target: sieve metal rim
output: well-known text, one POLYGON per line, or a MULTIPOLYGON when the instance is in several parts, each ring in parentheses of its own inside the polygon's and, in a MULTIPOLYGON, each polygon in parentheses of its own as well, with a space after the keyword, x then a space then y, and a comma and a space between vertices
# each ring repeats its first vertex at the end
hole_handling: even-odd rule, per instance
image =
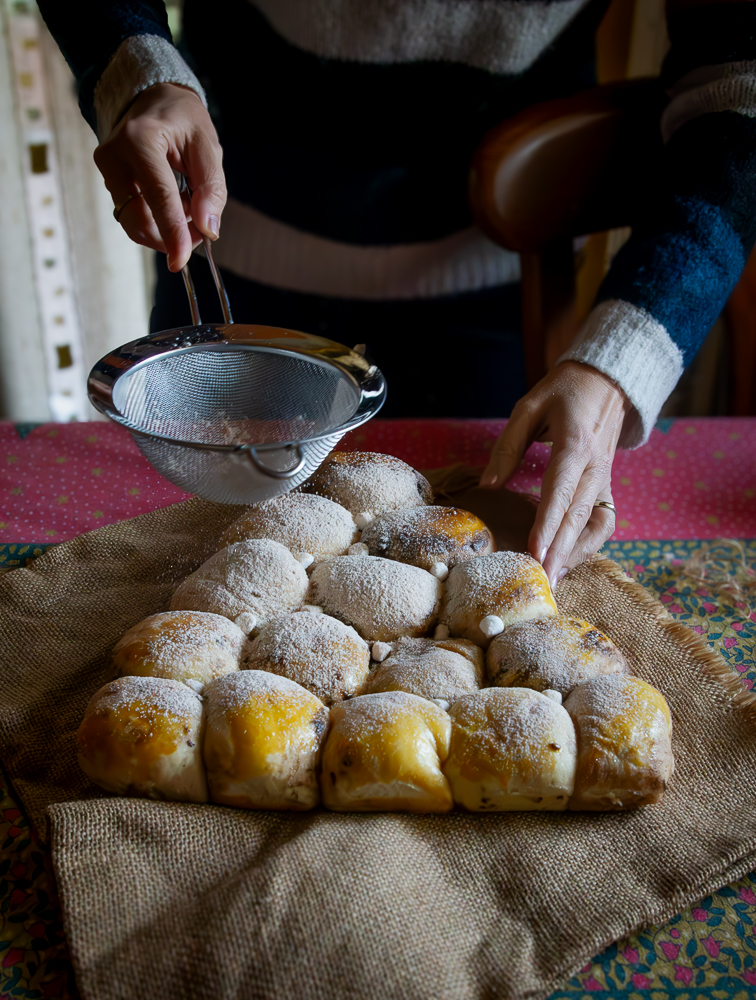
POLYGON ((173 445, 226 453, 248 451, 252 448, 261 451, 274 451, 314 442, 337 433, 344 433, 361 425, 377 413, 385 401, 386 387, 382 373, 358 353, 334 341, 285 328, 239 324, 205 324, 195 327, 175 328, 146 336, 112 351, 93 366, 88 379, 88 394, 91 402, 98 410, 133 433, 173 445), (353 382, 360 395, 360 402, 354 416, 347 421, 311 437, 286 441, 249 444, 219 444, 178 439, 141 428, 127 419, 120 411, 114 400, 114 393, 119 380, 156 361, 169 357, 202 350, 227 351, 248 350, 304 356, 312 363, 337 368, 353 382))

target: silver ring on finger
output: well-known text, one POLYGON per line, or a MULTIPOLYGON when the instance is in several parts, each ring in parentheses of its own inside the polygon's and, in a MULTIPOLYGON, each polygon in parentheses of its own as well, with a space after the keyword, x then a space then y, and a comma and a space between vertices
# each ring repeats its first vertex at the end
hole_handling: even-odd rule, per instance
POLYGON ((610 501, 597 499, 592 506, 595 508, 604 508, 612 512, 616 516, 617 511, 615 505, 610 501))

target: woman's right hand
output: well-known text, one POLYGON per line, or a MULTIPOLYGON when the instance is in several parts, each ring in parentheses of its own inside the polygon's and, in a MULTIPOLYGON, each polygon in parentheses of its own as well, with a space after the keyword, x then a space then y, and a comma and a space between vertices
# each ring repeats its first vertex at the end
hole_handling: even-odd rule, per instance
POLYGON ((222 151, 210 116, 196 92, 178 85, 160 82, 140 93, 104 142, 95 149, 94 159, 116 206, 125 204, 117 219, 130 238, 137 243, 166 253, 170 270, 179 271, 205 235, 217 240, 220 221, 227 195, 222 165, 222 151), (179 193, 173 169, 185 175, 192 193, 191 202, 179 193))

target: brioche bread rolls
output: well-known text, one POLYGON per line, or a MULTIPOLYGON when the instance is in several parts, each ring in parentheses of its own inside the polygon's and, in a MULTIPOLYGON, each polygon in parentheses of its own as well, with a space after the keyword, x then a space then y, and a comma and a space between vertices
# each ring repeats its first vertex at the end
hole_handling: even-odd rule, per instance
POLYGON ((360 693, 364 694, 388 691, 404 691, 430 700, 444 703, 440 707, 447 707, 464 695, 478 690, 483 678, 483 655, 479 647, 465 640, 453 640, 437 641, 429 639, 400 638, 391 645, 391 652, 378 666, 374 667, 363 683, 360 693))
POLYGON ((323 741, 328 728, 328 709, 311 693, 287 678, 256 670, 246 670, 220 678, 209 685, 206 691, 208 717, 204 743, 204 754, 211 802, 247 809, 306 810, 318 805, 320 797, 316 773, 323 741))
POLYGON ((440 619, 447 624, 452 635, 469 639, 485 649, 494 635, 481 630, 481 623, 490 617, 496 620, 498 631, 523 620, 547 617, 558 613, 546 574, 539 563, 527 554, 502 551, 458 564, 451 569, 446 585, 445 598, 440 619))
POLYGON ((433 576, 420 568, 372 556, 344 556, 325 561, 315 566, 311 574, 307 603, 321 607, 329 614, 352 626, 368 641, 391 641, 401 636, 419 637, 428 633, 437 620, 442 591, 440 582, 433 576))
POLYGON ((323 496, 339 504, 355 515, 369 513, 373 516, 392 510, 408 508, 433 503, 433 492, 427 480, 410 466, 400 460, 389 455, 365 452, 333 452, 300 489, 304 492, 323 496))
POLYGON ((358 533, 352 516, 346 509, 326 498, 304 493, 292 493, 279 496, 252 507, 226 530, 220 541, 221 548, 239 541, 254 539, 270 539, 285 545, 298 560, 310 556, 316 561, 345 553, 350 545, 358 539, 358 533))
POLYGON ((672 721, 668 706, 662 694, 649 684, 634 676, 611 675, 592 678, 575 688, 565 702, 565 708, 573 718, 578 738, 578 759, 574 793, 569 805, 572 810, 624 810, 655 803, 660 799, 674 770, 671 742, 672 721))
POLYGON ((354 695, 367 676, 370 660, 368 644, 353 628, 325 614, 314 614, 302 611, 275 620, 264 627, 249 646, 248 668, 267 671, 287 677, 310 691, 327 705, 354 695))
POLYGON ((624 656, 609 638, 588 622, 566 615, 557 615, 546 618, 531 620, 514 624, 492 639, 486 653, 486 669, 489 682, 496 686, 528 687, 540 691, 550 689, 559 691, 565 698, 576 685, 591 677, 607 674, 627 674, 629 670, 624 656))
POLYGON ((301 565, 288 550, 278 542, 265 539, 254 539, 234 543, 212 556, 178 586, 171 601, 171 610, 187 610, 206 611, 222 615, 236 623, 245 634, 254 635, 270 620, 301 607, 308 585, 307 574, 301 565))
POLYGON ((460 562, 491 553, 495 548, 490 531, 478 517, 464 510, 440 506, 423 506, 407 510, 393 511, 377 516, 363 531, 361 541, 367 545, 369 555, 384 557, 417 566, 432 572, 437 566, 449 568, 460 562))
POLYGON ((101 688, 89 702, 77 736, 77 754, 79 765, 92 781, 106 790, 116 794, 186 802, 207 802, 207 786, 201 752, 203 721, 201 698, 186 685, 173 680, 152 677, 126 676, 113 681, 101 688))
POLYGON ((238 669, 246 659, 249 643, 244 633, 230 620, 218 614, 193 611, 164 612, 150 616, 129 629, 113 649, 113 665, 120 676, 133 675, 160 677, 183 682, 192 681, 198 689, 213 679, 238 669))
POLYGON ((456 803, 471 811, 564 810, 573 791, 576 763, 576 742, 573 724, 567 712, 553 700, 530 689, 488 688, 458 700, 450 710, 452 733, 448 758, 444 767, 456 803))
POLYGON ((403 692, 363 695, 336 705, 331 709, 331 729, 323 752, 321 782, 323 802, 327 808, 337 811, 397 811, 419 813, 448 812, 453 804, 448 782, 442 773, 441 766, 448 753, 450 726, 449 715, 429 701, 403 692))

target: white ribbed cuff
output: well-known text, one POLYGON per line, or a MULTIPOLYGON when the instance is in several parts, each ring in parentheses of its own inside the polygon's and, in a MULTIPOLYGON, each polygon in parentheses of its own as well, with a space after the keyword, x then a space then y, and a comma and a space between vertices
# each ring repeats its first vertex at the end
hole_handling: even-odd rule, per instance
POLYGON ((700 67, 685 75, 668 90, 671 100, 661 117, 661 131, 665 144, 675 132, 688 121, 705 114, 729 111, 749 117, 756 117, 756 61, 741 61, 717 65, 700 67))
POLYGON ((125 39, 112 58, 96 85, 94 96, 94 106, 97 118, 97 133, 101 142, 105 140, 135 98, 144 90, 158 83, 175 83, 194 90, 207 108, 205 92, 194 74, 172 44, 157 35, 135 35, 125 39))
POLYGON ((591 365, 616 382, 629 398, 634 409, 625 418, 619 444, 622 448, 636 448, 647 440, 663 404, 674 388, 683 371, 683 356, 663 325, 642 309, 622 300, 610 300, 600 304, 592 311, 571 348, 559 358, 557 363, 569 360, 591 365))

